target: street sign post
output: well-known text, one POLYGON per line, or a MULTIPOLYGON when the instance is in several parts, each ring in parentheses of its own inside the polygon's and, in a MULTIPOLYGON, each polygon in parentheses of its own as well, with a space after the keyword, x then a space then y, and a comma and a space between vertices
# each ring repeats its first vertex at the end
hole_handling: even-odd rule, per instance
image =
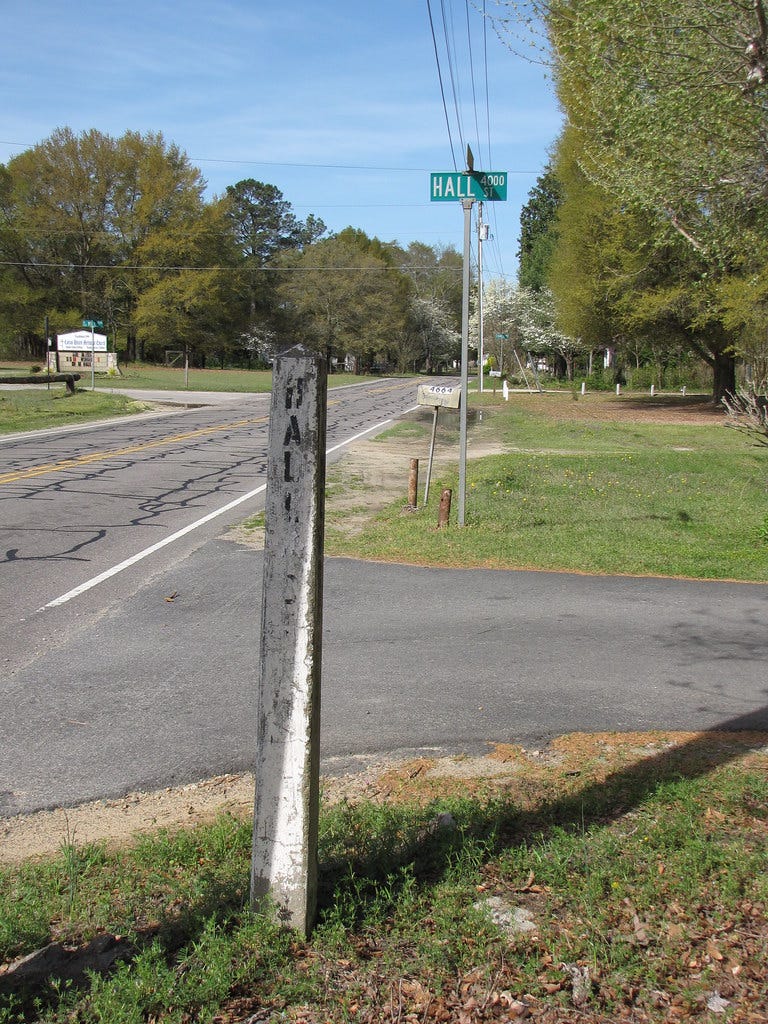
POLYGON ((487 201, 507 201, 507 172, 490 172, 474 171, 472 172, 435 172, 431 173, 430 196, 431 201, 453 201, 469 199, 482 202, 487 201))
POLYGON ((103 328, 103 321, 91 319, 84 319, 81 324, 85 328, 90 328, 91 334, 91 390, 95 391, 95 336, 94 332, 96 327, 103 328))
MULTIPOLYGON (((467 169, 462 172, 431 172, 430 199, 437 202, 461 202, 464 215, 464 236, 462 284, 462 332, 461 389, 464 399, 460 406, 458 525, 464 527, 465 521, 466 471, 468 370, 470 255, 471 208, 475 202, 507 200, 507 172, 491 171, 475 171, 471 149, 467 146, 467 169)), ((482 276, 479 284, 482 292, 482 276)), ((479 370, 482 375, 482 360, 479 370)))

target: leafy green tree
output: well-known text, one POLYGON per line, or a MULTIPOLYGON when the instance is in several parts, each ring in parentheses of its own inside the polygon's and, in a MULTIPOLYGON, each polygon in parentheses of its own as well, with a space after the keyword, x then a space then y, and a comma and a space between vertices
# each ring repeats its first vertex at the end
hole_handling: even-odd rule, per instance
MULTIPOLYGON (((650 6, 642 0, 532 0, 526 4, 508 0, 509 26, 516 32, 521 24, 545 24, 558 94, 570 124, 580 137, 579 166, 588 179, 603 188, 619 209, 637 209, 657 226, 658 246, 668 246, 674 233, 694 255, 670 287, 687 290, 684 303, 657 302, 665 317, 673 316, 713 368, 715 398, 733 387, 736 339, 728 335, 724 297, 731 279, 746 276, 765 264, 768 253, 764 167, 768 157, 766 123, 768 33, 764 0, 662 0, 650 6)), ((741 319, 746 328, 746 311, 742 305, 741 319)), ((739 290, 730 290, 734 302, 739 290)))
POLYGON ((0 258, 9 264, 13 286, 0 297, 0 315, 9 325, 40 323, 43 310, 64 327, 84 316, 97 316, 131 335, 141 281, 134 268, 151 239, 190 223, 203 211, 203 178, 176 146, 166 144, 161 134, 128 133, 118 140, 94 130, 77 135, 63 127, 44 141, 10 160, 0 175, 0 258))
MULTIPOLYGON (((151 264, 168 268, 185 264, 183 258, 175 264, 174 255, 184 256, 183 246, 174 245, 174 239, 183 238, 189 232, 198 237, 205 210, 204 179, 176 144, 168 144, 160 133, 141 134, 128 132, 118 140, 120 160, 119 190, 113 229, 124 246, 124 258, 109 277, 110 287, 104 298, 110 322, 126 331, 128 358, 144 357, 150 352, 160 350, 154 321, 148 321, 138 314, 143 291, 157 284, 159 273, 174 274, 173 270, 135 270, 151 264)), ((207 235, 211 251, 210 258, 190 262, 216 263, 221 254, 220 236, 224 225, 220 223, 216 234, 207 235)))
POLYGON ((753 394, 768 395, 768 284, 768 270, 763 266, 748 274, 732 275, 722 280, 717 285, 718 299, 723 311, 723 325, 730 335, 737 338, 738 349, 746 364, 746 374, 748 386, 753 394))
POLYGON ((225 196, 226 214, 238 256, 239 295, 243 308, 243 329, 247 340, 253 341, 256 335, 267 330, 273 318, 276 296, 276 273, 267 269, 282 253, 301 249, 319 239, 327 230, 321 220, 311 215, 304 221, 298 220, 292 211, 291 205, 276 186, 251 179, 247 179, 227 187, 225 196))
POLYGON ((292 212, 291 205, 276 186, 251 179, 246 179, 226 188, 227 216, 231 223, 237 246, 244 258, 258 266, 263 266, 282 252, 303 247, 314 242, 325 233, 325 226, 319 219, 311 215, 306 222, 299 221, 292 212))
POLYGON ((416 241, 410 243, 407 249, 399 251, 400 266, 403 273, 412 280, 418 298, 441 307, 456 330, 460 330, 462 303, 462 280, 463 258, 453 246, 430 246, 425 243, 416 241))
POLYGON ((615 223, 621 216, 605 191, 585 177, 579 165, 579 139, 570 127, 566 127, 555 148, 555 167, 560 189, 560 200, 556 215, 556 244, 550 255, 546 282, 555 297, 558 327, 568 336, 581 338, 588 349, 614 346, 619 330, 613 302, 616 283, 614 252, 620 236, 619 228, 627 226, 615 223))
POLYGON ((109 267, 120 259, 119 245, 109 232, 109 220, 114 201, 117 175, 115 141, 93 130, 78 138, 68 129, 60 129, 44 142, 10 160, 3 175, 2 224, 0 228, 2 259, 12 264, 17 285, 12 294, 17 322, 26 305, 31 318, 38 323, 42 307, 54 313, 67 314, 75 307, 81 316, 95 315, 107 285, 109 267))
POLYGON ((763 208, 764 190, 760 169, 766 165, 765 102, 768 95, 768 28, 764 0, 658 0, 653 5, 637 0, 505 0, 509 16, 500 23, 502 31, 520 35, 528 27, 542 26, 547 35, 548 51, 558 93, 569 122, 583 137, 583 170, 622 203, 636 203, 663 214, 673 228, 694 245, 737 250, 745 244, 736 221, 763 208))
POLYGON ((353 357, 357 370, 396 360, 398 347, 407 326, 411 284, 398 268, 395 255, 376 238, 371 239, 361 231, 348 228, 338 234, 309 246, 301 254, 284 258, 279 293, 289 319, 289 338, 303 341, 341 361, 348 355, 353 357))
POLYGON ((231 313, 236 307, 236 276, 226 221, 226 210, 223 203, 213 203, 203 206, 187 221, 181 219, 172 227, 150 234, 137 250, 136 257, 145 268, 140 275, 141 287, 136 297, 134 324, 144 343, 145 354, 154 359, 161 359, 165 348, 184 349, 195 364, 204 365, 208 359, 217 357, 223 365, 226 358, 240 347, 239 325, 231 313))
POLYGON ((519 264, 518 279, 521 287, 537 290, 547 287, 549 271, 558 240, 558 210, 562 201, 562 187, 557 175, 550 164, 545 170, 529 193, 528 201, 522 208, 520 219, 520 242, 518 254, 519 264))

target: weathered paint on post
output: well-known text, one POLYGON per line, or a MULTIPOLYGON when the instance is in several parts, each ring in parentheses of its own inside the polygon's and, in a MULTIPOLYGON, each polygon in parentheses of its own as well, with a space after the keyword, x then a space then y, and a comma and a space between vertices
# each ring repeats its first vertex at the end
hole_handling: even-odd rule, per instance
POLYGON ((251 872, 251 904, 256 907, 268 897, 284 923, 307 935, 313 926, 316 909, 319 770, 320 687, 322 623, 322 573, 325 467, 326 366, 323 358, 297 345, 277 357, 273 376, 267 480, 265 542, 257 724, 256 783, 251 872))

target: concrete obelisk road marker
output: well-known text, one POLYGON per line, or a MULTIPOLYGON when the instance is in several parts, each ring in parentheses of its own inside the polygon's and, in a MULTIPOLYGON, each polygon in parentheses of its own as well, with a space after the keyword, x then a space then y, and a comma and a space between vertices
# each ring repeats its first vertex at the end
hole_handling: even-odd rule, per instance
POLYGON ((274 368, 268 458, 259 689, 257 715, 256 787, 251 872, 251 904, 257 906, 269 897, 283 922, 307 936, 312 927, 316 911, 321 649, 322 625, 322 571, 325 467, 326 375, 324 359, 298 345, 278 355, 274 368))

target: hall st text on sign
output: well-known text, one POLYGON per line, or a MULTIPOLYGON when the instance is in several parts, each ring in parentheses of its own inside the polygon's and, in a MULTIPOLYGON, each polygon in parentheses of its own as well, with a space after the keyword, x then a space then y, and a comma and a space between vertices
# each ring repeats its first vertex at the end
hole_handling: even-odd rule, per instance
POLYGON ((431 201, 454 201, 467 199, 479 201, 507 201, 507 172, 490 172, 474 171, 472 172, 435 172, 431 173, 430 195, 431 201))

